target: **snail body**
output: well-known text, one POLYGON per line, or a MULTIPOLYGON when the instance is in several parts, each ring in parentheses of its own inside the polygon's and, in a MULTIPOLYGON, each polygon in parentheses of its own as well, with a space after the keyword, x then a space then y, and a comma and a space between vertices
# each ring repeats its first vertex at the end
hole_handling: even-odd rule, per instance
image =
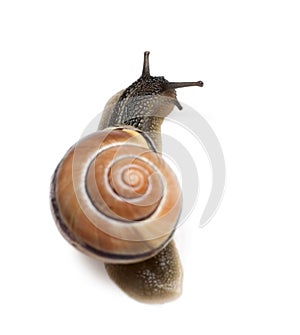
POLYGON ((149 52, 145 52, 142 76, 125 90, 118 93, 109 100, 104 109, 98 131, 85 137, 69 149, 57 167, 53 176, 51 186, 51 204, 53 216, 62 235, 77 249, 106 263, 106 269, 111 278, 128 294, 139 300, 157 302, 163 302, 174 298, 180 293, 182 273, 180 263, 174 242, 170 244, 181 212, 182 197, 179 183, 175 174, 162 157, 160 128, 164 118, 171 112, 175 105, 181 107, 176 97, 175 88, 189 86, 203 86, 202 82, 182 83, 170 83, 162 77, 151 77, 149 69, 149 52), (164 282, 166 290, 157 290, 157 286, 162 287, 164 282), (162 265, 167 263, 169 268, 162 271, 162 265), (164 263, 159 261, 160 256, 164 258, 164 263), (153 279, 149 287, 149 276, 153 279))

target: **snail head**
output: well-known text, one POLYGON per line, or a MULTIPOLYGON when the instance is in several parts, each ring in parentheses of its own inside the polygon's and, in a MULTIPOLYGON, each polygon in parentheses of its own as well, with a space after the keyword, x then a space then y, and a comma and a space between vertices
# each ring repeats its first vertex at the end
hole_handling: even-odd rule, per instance
POLYGON ((170 82, 162 76, 150 76, 149 56, 150 52, 145 50, 144 57, 143 69, 141 77, 127 88, 120 97, 117 106, 122 110, 126 105, 126 110, 130 110, 130 104, 135 106, 140 105, 140 110, 141 116, 157 116, 164 117, 170 113, 175 104, 181 111, 182 107, 176 97, 176 89, 185 87, 196 86, 203 87, 203 81, 189 82, 170 82))

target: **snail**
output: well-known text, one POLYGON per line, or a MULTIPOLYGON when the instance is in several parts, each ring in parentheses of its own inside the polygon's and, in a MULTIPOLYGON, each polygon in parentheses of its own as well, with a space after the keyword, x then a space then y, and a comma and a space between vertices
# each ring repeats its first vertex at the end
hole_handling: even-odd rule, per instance
POLYGON ((162 122, 175 106, 182 108, 176 97, 176 88, 191 86, 203 86, 203 82, 169 82, 163 77, 154 77, 150 75, 149 62, 149 52, 145 51, 142 76, 126 89, 114 95, 106 104, 97 131, 81 139, 69 149, 55 170, 51 183, 51 209, 58 228, 67 241, 79 250, 104 262, 109 277, 128 295, 142 302, 155 303, 167 302, 176 298, 181 294, 182 280, 182 268, 177 250, 172 239, 180 216, 182 201, 181 189, 176 175, 163 158, 161 152, 162 147, 160 130, 162 122))

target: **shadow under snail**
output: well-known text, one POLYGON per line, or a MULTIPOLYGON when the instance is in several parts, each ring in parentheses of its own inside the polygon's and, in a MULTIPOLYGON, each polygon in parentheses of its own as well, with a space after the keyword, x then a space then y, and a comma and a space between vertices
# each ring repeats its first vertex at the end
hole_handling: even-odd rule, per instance
POLYGON ((107 102, 97 131, 79 140, 65 155, 54 172, 51 184, 51 207, 54 218, 61 233, 72 245, 84 253, 102 260, 109 276, 118 286, 130 296, 142 302, 155 303, 167 302, 180 296, 182 284, 182 269, 178 253, 172 238, 181 212, 182 200, 181 189, 175 174, 161 156, 161 123, 174 107, 182 108, 176 97, 175 89, 190 86, 203 86, 203 82, 169 82, 163 77, 154 77, 150 75, 149 64, 149 52, 145 52, 142 76, 126 89, 116 94, 107 102))

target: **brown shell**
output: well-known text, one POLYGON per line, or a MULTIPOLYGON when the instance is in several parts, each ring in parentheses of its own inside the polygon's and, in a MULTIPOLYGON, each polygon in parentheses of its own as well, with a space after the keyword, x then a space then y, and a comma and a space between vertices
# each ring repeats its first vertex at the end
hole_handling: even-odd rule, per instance
POLYGON ((182 197, 178 181, 174 173, 159 154, 149 149, 151 142, 137 131, 121 128, 108 128, 108 129, 94 133, 82 139, 68 151, 58 166, 53 176, 51 196, 52 210, 60 231, 68 241, 83 252, 97 257, 108 263, 130 263, 137 262, 154 256, 170 241, 180 214, 182 197))

